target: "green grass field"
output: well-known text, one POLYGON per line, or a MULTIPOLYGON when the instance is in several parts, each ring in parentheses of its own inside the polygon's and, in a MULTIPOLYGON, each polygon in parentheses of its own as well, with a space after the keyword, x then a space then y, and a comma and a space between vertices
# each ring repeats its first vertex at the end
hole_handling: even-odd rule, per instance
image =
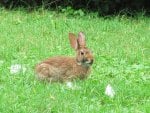
POLYGON ((105 19, 101 17, 83 16, 85 17, 68 17, 62 14, 56 14, 55 12, 47 11, 37 11, 29 13, 20 10, 16 11, 9 11, 0 9, 0 113, 148 113, 150 110, 150 20, 148 17, 140 16, 135 19, 123 16, 117 16, 105 19), (34 66, 42 60, 52 56, 64 55, 68 56, 72 56, 76 53, 70 47, 68 36, 69 32, 77 33, 82 30, 86 35, 87 43, 88 47, 92 49, 95 57, 95 61, 92 67, 92 72, 89 78, 83 81, 79 80, 73 81, 73 88, 66 87, 66 84, 54 83, 53 84, 41 82, 36 79, 34 73, 34 66), (16 74, 10 74, 10 67, 15 64, 20 64, 27 69, 16 74), (105 89, 108 84, 112 86, 115 92, 114 98, 111 98, 105 95, 105 89))

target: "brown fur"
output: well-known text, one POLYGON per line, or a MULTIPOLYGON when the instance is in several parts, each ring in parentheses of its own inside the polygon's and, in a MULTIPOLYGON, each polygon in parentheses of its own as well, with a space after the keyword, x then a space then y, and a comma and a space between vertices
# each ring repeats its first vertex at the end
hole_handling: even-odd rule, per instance
MULTIPOLYGON (((85 60, 93 63, 93 56, 90 50, 83 45, 80 48, 80 42, 77 42, 74 34, 69 35, 70 39, 70 43, 72 47, 76 50, 77 56, 75 57, 65 57, 61 56, 55 57, 50 58, 36 65, 35 69, 37 76, 40 80, 47 80, 51 82, 55 81, 59 81, 61 82, 70 80, 68 81, 70 81, 76 78, 83 79, 87 78, 88 74, 89 76, 90 70, 91 64, 90 64, 83 62, 83 59, 87 59, 85 60), (80 51, 83 51, 84 53, 84 55, 80 55, 80 51)), ((85 43, 84 38, 83 42, 81 41, 82 44, 85 43)), ((81 39, 79 40, 82 40, 82 36, 81 39)))

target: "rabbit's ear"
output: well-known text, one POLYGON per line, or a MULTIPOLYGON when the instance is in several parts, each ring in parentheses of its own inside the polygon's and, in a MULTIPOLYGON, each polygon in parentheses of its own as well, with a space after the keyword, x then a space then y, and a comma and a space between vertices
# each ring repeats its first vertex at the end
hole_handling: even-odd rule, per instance
POLYGON ((69 38, 71 46, 73 49, 77 50, 78 46, 77 39, 75 35, 76 34, 70 33, 69 34, 69 38))
POLYGON ((79 32, 78 37, 78 42, 80 47, 85 47, 86 46, 85 37, 84 33, 83 32, 79 32))

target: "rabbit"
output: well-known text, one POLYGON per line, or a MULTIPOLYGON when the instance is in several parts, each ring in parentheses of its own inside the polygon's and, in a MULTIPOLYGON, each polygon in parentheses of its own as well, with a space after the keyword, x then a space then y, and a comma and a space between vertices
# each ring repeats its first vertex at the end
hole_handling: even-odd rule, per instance
POLYGON ((36 65, 35 70, 36 74, 38 79, 43 80, 45 80, 51 82, 58 82, 71 81, 77 78, 82 79, 83 79, 87 78, 90 73, 91 67, 91 66, 93 63, 93 56, 92 51, 88 48, 86 47, 85 36, 83 32, 79 32, 78 37, 74 34, 73 33, 69 33, 69 39, 71 47, 76 51, 76 57, 59 56, 53 57, 50 58, 36 65))

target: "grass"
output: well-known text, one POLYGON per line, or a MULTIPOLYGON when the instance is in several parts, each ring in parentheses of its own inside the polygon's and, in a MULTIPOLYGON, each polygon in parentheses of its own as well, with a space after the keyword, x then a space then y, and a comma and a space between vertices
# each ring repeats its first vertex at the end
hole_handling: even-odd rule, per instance
POLYGON ((9 11, 0 9, 0 62, 1 60, 0 69, 0 113, 148 113, 150 110, 150 57, 150 20, 148 17, 140 16, 135 19, 122 16, 118 16, 106 19, 97 17, 93 18, 91 16, 77 17, 68 17, 64 15, 46 11, 26 13, 27 12, 19 10, 15 11, 9 11), (78 33, 80 31, 85 32, 88 46, 94 51, 95 61, 92 67, 92 72, 89 78, 83 81, 77 80, 72 83, 78 88, 72 89, 68 88, 65 84, 53 83, 55 84, 44 83, 36 80, 34 73, 34 66, 40 61, 51 56, 62 55, 73 56, 74 52, 70 47, 68 39, 68 32, 78 33), (10 66, 14 64, 20 64, 27 68, 26 73, 10 74, 10 66), (116 94, 114 98, 111 98, 104 94, 107 84, 111 84, 114 89, 116 94))

